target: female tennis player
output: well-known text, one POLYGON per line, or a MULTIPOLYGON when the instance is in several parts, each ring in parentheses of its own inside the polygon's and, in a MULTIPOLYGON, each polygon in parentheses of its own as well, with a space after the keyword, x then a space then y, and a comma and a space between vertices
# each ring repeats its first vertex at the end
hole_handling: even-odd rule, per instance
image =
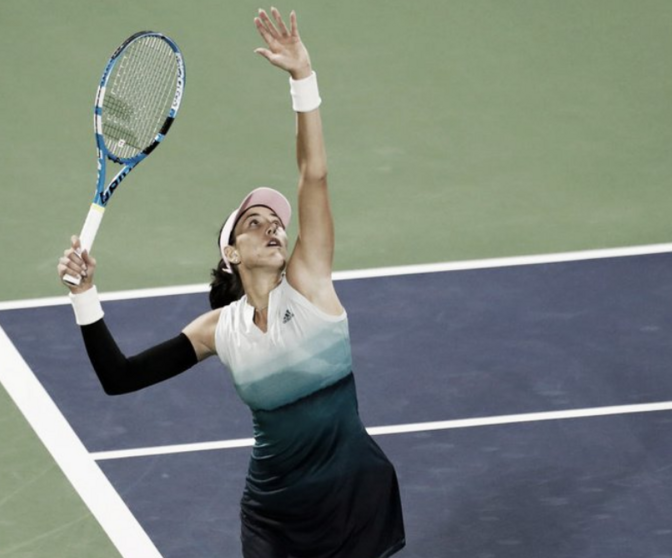
POLYGON ((266 46, 255 51, 273 65, 289 73, 292 104, 297 115, 298 207, 299 234, 290 256, 286 231, 291 217, 290 202, 279 192, 269 188, 254 189, 227 218, 219 234, 220 261, 213 273, 210 297, 213 310, 186 326, 180 335, 128 359, 121 353, 106 326, 93 281, 96 262, 86 251, 79 256, 79 241, 76 236, 57 265, 61 280, 66 273, 82 278, 79 286, 67 284, 90 360, 107 394, 127 393, 173 377, 206 358, 216 354, 229 369, 238 394, 253 412, 255 442, 241 504, 241 535, 244 558, 388 558, 406 544, 395 469, 364 428, 358 414, 347 319, 331 280, 335 234, 327 189, 327 167, 319 107, 321 100, 308 53, 299 36, 295 12, 290 13, 289 29, 276 9, 271 9, 271 17, 261 9, 254 23, 266 46))

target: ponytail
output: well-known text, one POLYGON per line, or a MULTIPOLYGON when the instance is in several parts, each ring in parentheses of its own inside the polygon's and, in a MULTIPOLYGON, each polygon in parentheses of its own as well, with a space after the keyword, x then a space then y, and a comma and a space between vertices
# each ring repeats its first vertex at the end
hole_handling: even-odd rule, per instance
POLYGON ((209 298, 211 308, 215 309, 224 307, 238 300, 245 294, 242 283, 237 268, 233 266, 233 273, 224 272, 225 265, 224 261, 220 259, 218 266, 211 270, 211 278, 209 298))

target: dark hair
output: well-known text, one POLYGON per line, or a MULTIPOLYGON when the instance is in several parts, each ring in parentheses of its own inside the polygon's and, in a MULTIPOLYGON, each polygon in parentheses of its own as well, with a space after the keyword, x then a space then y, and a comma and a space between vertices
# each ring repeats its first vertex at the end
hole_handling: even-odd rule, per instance
MULTIPOLYGON (((245 294, 241 279, 236 266, 231 266, 233 273, 229 273, 225 271, 226 265, 223 259, 220 259, 217 267, 211 270, 211 279, 209 297, 210 305, 212 309, 222 308, 240 299, 245 294)), ((235 237, 233 231, 228 244, 235 243, 235 237)), ((219 248, 219 240, 221 233, 221 228, 217 238, 217 243, 219 248)))
POLYGON ((212 309, 221 308, 238 300, 245 294, 240 276, 236 267, 232 265, 233 273, 228 273, 224 271, 225 267, 224 259, 220 259, 218 266, 211 270, 211 279, 209 297, 210 305, 212 309))

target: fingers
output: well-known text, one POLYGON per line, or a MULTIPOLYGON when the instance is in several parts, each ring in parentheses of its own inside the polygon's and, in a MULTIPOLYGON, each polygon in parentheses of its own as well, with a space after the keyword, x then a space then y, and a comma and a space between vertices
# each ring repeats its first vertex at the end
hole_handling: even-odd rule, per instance
POLYGON ((81 254, 81 258, 82 258, 87 268, 95 268, 96 264, 96 260, 92 257, 89 255, 88 250, 84 250, 81 254))
POLYGON ((83 267, 72 260, 68 256, 64 256, 58 260, 57 270, 59 277, 63 283, 70 287, 71 283, 68 282, 68 278, 76 278, 80 284, 85 277, 86 272, 83 267))
POLYGON ((262 38, 266 43, 268 45, 270 45, 274 39, 259 17, 255 17, 254 22, 257 29, 262 38))
POLYGON ((276 8, 272 7, 271 12, 276 22, 277 28, 282 35, 288 35, 289 33, 285 25, 279 12, 276 8))
POLYGON ((263 9, 259 9, 259 16, 254 20, 258 30, 267 44, 269 44, 280 39, 281 33, 277 30, 275 26, 271 21, 267 13, 263 9))
POLYGON ((83 258, 78 255, 74 250, 70 249, 65 251, 63 256, 59 259, 58 268, 58 272, 61 280, 66 274, 80 279, 87 276, 88 267, 83 258))
POLYGON ((291 35, 298 38, 299 36, 298 30, 297 19, 295 11, 290 12, 290 23, 291 35))
POLYGON ((271 8, 270 15, 263 9, 259 9, 258 16, 253 19, 260 35, 266 43, 265 47, 255 49, 255 53, 264 57, 273 65, 290 73, 294 79, 301 79, 297 77, 306 73, 310 74, 310 59, 306 48, 299 37, 296 14, 292 11, 289 17, 289 30, 277 8, 271 8))
POLYGON ((264 9, 259 9, 257 18, 255 18, 255 23, 260 33, 266 42, 270 44, 271 39, 278 41, 290 35, 298 36, 295 13, 293 10, 290 15, 290 21, 291 33, 287 28, 280 13, 276 8, 272 7, 271 11, 275 24, 264 9))
POLYGON ((259 48, 254 50, 254 52, 262 56, 268 60, 271 61, 272 56, 272 52, 267 49, 259 48))
POLYGON ((73 290, 72 286, 63 279, 67 275, 78 279, 84 284, 91 284, 93 272, 95 269, 96 263, 95 259, 90 256, 86 250, 81 251, 81 244, 78 237, 74 236, 71 239, 71 247, 64 251, 63 256, 58 260, 57 270, 59 277, 67 286, 73 290))

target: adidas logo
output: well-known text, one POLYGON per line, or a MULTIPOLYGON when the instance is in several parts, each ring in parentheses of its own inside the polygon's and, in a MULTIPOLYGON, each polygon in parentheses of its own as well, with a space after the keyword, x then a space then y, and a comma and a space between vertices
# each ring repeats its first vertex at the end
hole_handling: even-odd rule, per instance
POLYGON ((285 324, 291 320, 294 316, 294 315, 288 308, 285 313, 283 319, 283 324, 285 324))

